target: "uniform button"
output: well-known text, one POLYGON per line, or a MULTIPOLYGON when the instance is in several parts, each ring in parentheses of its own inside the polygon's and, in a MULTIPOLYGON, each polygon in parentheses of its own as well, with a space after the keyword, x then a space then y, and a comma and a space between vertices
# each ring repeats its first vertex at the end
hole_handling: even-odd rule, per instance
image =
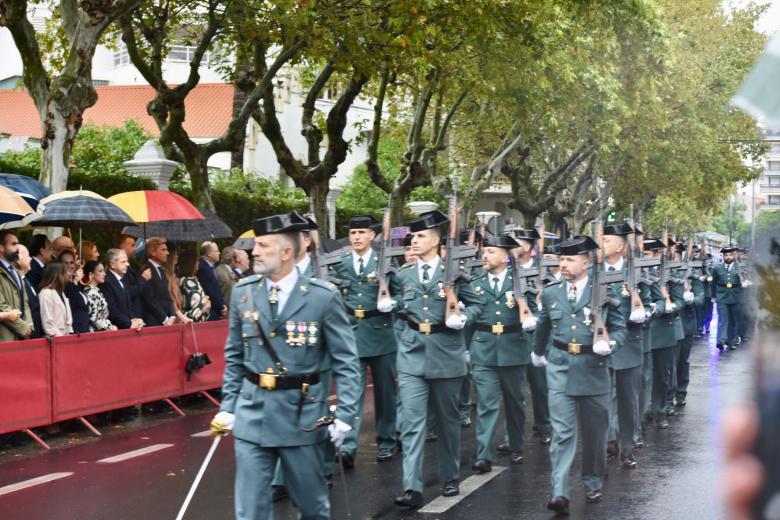
POLYGON ((496 305, 500 305, 500 301, 496 301, 495 303, 496 305))
POLYGON ((572 314, 571 317, 572 319, 576 319, 576 314, 572 314))
POLYGON ((362 297, 364 295, 362 293, 358 293, 357 295, 358 297, 362 297))
POLYGON ((422 297, 425 299, 429 298, 428 297, 427 293, 426 295, 425 293, 422 297))
POLYGON ((423 311, 427 311, 430 309, 426 306, 422 308, 423 311))
POLYGON ((269 333, 270 337, 276 337, 277 333, 273 331, 269 333))
POLYGON ((576 328, 576 325, 572 325, 571 328, 572 330, 576 330, 577 326, 576 328))
POLYGON ((501 315, 501 311, 496 311, 496 315, 501 315))
POLYGON ((242 333, 242 337, 244 338, 248 337, 248 334, 246 333, 242 333))

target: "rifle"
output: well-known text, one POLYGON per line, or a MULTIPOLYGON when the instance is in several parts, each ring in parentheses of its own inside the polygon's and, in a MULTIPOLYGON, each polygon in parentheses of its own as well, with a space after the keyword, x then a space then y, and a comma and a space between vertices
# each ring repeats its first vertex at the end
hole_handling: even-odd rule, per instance
POLYGON ((621 303, 608 295, 611 284, 625 281, 622 271, 607 272, 602 270, 603 250, 603 208, 602 206, 599 218, 596 222, 594 235, 599 249, 593 251, 592 260, 593 258, 591 295, 590 306, 593 323, 593 344, 599 341, 606 341, 609 345, 610 341, 607 328, 602 315, 603 311, 607 304, 617 308, 621 303))
POLYGON ((684 291, 689 292, 693 289, 690 280, 693 275, 693 269, 703 267, 703 262, 699 260, 699 261, 693 259, 693 237, 689 237, 686 250, 685 273, 683 278, 684 284, 684 291))
POLYGON ((526 300, 526 294, 538 295, 539 291, 533 283, 529 283, 529 279, 539 276, 536 268, 523 268, 515 256, 510 253, 513 282, 514 297, 518 306, 519 317, 521 324, 526 318, 534 317, 526 300))
POLYGON ((537 277, 535 281, 537 291, 536 296, 538 306, 541 306, 541 299, 548 268, 551 267, 558 267, 560 264, 559 260, 553 259, 548 259, 544 258, 544 241, 545 237, 544 224, 544 217, 541 215, 536 218, 535 227, 540 237, 537 246, 538 257, 537 266, 537 277))
MULTIPOLYGON (((644 252, 644 240, 638 234, 634 234, 634 239, 636 243, 638 254, 635 258, 635 263, 640 268, 637 272, 637 281, 642 284, 648 286, 658 282, 660 278, 653 276, 648 269, 660 266, 660 259, 649 257, 645 257, 644 252)), ((641 228, 642 215, 640 210, 639 218, 636 223, 636 228, 641 228)))
POLYGON ((635 231, 634 210, 633 203, 630 206, 630 216, 628 223, 633 232, 627 236, 626 251, 626 257, 628 278, 627 283, 631 297, 631 311, 640 310, 644 313, 645 309, 639 293, 639 284, 642 277, 642 259, 640 256, 640 249, 637 245, 638 236, 635 231))
POLYGON ((670 270, 668 266, 669 261, 667 256, 668 248, 667 244, 668 240, 668 229, 665 225, 662 235, 662 241, 665 247, 662 251, 660 269, 660 278, 659 282, 661 291, 667 306, 672 304, 667 285, 670 277, 670 270))
POLYGON ((389 277, 395 270, 392 263, 393 258, 404 256, 404 249, 402 246, 392 247, 391 230, 391 210, 389 206, 383 210, 382 233, 382 242, 378 254, 378 265, 377 270, 379 289, 377 298, 377 302, 386 298, 390 298, 389 287, 389 277))
POLYGON ((460 312, 455 287, 459 279, 468 280, 461 268, 460 260, 475 257, 477 250, 473 245, 458 246, 459 236, 458 219, 457 183, 454 183, 453 193, 449 198, 448 216, 449 222, 449 230, 446 240, 446 249, 445 268, 443 277, 444 291, 446 299, 445 320, 453 315, 460 316, 460 312))
MULTIPOLYGON (((327 253, 320 252, 320 239, 318 230, 313 229, 309 231, 312 244, 310 254, 311 258, 313 275, 316 278, 336 284, 340 284, 341 280, 331 275, 329 267, 340 262, 343 249, 327 253)), ((314 221, 314 215, 305 215, 308 217, 314 221)))

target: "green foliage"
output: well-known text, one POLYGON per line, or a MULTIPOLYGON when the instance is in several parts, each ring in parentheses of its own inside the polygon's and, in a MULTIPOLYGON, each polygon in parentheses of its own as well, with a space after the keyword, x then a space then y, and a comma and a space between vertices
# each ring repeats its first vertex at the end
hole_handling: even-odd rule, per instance
POLYGON ((735 202, 730 209, 728 202, 720 208, 720 212, 712 219, 711 228, 715 231, 729 238, 731 230, 732 243, 736 245, 745 246, 749 245, 751 226, 743 217, 743 212, 747 209, 746 205, 740 202, 735 202))
POLYGON ((756 221, 756 232, 757 234, 769 231, 775 231, 780 229, 780 210, 773 211, 764 211, 758 214, 756 221))

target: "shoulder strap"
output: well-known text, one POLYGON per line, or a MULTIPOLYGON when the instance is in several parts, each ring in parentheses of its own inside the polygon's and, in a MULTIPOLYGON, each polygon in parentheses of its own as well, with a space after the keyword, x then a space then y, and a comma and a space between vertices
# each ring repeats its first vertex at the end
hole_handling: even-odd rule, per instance
POLYGON ((259 314, 256 310, 253 314, 253 320, 255 324, 263 346, 267 353, 269 355, 279 371, 279 373, 283 374, 287 372, 286 368, 283 364, 267 337, 259 321, 259 314))

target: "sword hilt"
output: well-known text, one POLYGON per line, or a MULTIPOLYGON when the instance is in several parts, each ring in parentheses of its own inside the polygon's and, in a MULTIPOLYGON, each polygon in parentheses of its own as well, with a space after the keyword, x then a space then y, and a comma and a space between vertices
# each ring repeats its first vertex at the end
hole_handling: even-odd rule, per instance
POLYGON ((325 416, 321 417, 311 426, 307 428, 302 428, 303 431, 308 432, 312 432, 317 430, 325 426, 328 426, 334 423, 336 418, 335 415, 336 405, 331 405, 329 409, 329 414, 325 416))

